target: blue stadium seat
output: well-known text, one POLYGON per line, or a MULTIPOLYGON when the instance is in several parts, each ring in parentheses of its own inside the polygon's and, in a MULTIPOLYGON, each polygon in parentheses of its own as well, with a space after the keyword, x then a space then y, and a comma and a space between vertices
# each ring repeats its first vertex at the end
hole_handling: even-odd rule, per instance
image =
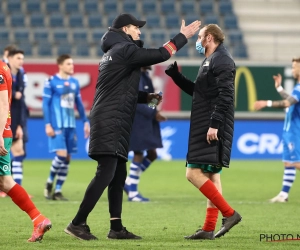
POLYGON ((100 41, 102 37, 107 31, 107 29, 96 29, 92 31, 92 37, 93 43, 100 43, 100 41))
POLYGON ((44 14, 40 13, 32 13, 30 16, 30 26, 33 27, 43 27, 45 26, 44 21, 44 14))
POLYGON ((103 12, 106 13, 112 13, 116 14, 118 12, 117 9, 118 5, 117 7, 117 0, 105 0, 103 4, 103 12))
POLYGON ((41 13, 42 9, 41 11, 41 1, 39 0, 27 0, 26 3, 26 9, 28 13, 33 13, 33 12, 37 13, 41 13))
POLYGON ((233 51, 232 55, 233 57, 242 58, 244 59, 248 57, 247 50, 246 46, 242 43, 241 44, 233 46, 233 51))
POLYGON ((87 42, 88 40, 88 35, 87 30, 83 29, 73 29, 72 33, 72 37, 73 43, 77 44, 77 42, 87 42))
POLYGON ((24 55, 27 56, 32 56, 33 52, 32 54, 32 49, 33 47, 31 43, 27 42, 21 42, 17 44, 20 49, 24 51, 24 55))
POLYGON ((135 0, 126 0, 122 1, 123 3, 123 11, 121 12, 125 13, 129 13, 136 12, 137 10, 137 1, 135 0))
POLYGON ((6 27, 5 20, 5 15, 2 13, 0 13, 0 27, 6 27))
POLYGON ((39 43, 37 47, 38 55, 40 56, 44 56, 48 57, 52 56, 52 49, 53 45, 51 43, 45 42, 41 42, 43 43, 39 43))
POLYGON ((2 28, 1 30, 0 28, 0 41, 2 44, 6 44, 6 46, 9 42, 9 32, 6 28, 2 28))
POLYGON ((235 44, 239 44, 243 42, 243 35, 241 31, 239 30, 229 30, 227 33, 227 34, 230 44, 234 45, 235 44))
POLYGON ((173 13, 174 16, 175 8, 175 2, 172 0, 162 0, 161 5, 161 13, 165 14, 166 13, 173 13))
POLYGON ((9 13, 20 12, 21 12, 21 0, 10 0, 5 2, 7 2, 7 10, 9 13))
POLYGON ((81 27, 85 26, 83 24, 83 18, 80 14, 79 16, 78 13, 73 13, 69 15, 69 26, 72 27, 81 27))
POLYGON ((53 13, 51 12, 58 13, 61 11, 60 8, 60 0, 52 0, 50 1, 46 1, 46 12, 49 13, 53 13))
POLYGON ((62 44, 58 44, 57 47, 57 55, 67 54, 71 55, 72 53, 72 48, 73 46, 71 44, 67 43, 60 43, 62 44))
POLYGON ((177 15, 172 14, 168 14, 165 18, 165 24, 167 28, 173 28, 177 27, 180 28, 180 24, 181 20, 177 15))
POLYGON ((224 17, 224 28, 227 29, 238 29, 237 18, 235 15, 227 15, 225 16, 224 17))
POLYGON ((156 29, 152 31, 150 35, 150 44, 155 47, 160 47, 169 40, 169 37, 166 37, 166 31, 162 29, 156 29))
POLYGON ((107 16, 107 27, 111 27, 112 25, 113 20, 116 18, 116 14, 111 14, 107 16))
POLYGON ((204 23, 202 24, 215 24, 219 25, 219 21, 218 16, 217 16, 213 14, 211 14, 207 15, 204 19, 204 23))
POLYGON ((24 41, 28 42, 29 40, 30 33, 28 29, 26 28, 23 28, 19 29, 14 29, 14 40, 15 42, 24 41))
POLYGON ((201 14, 212 13, 214 12, 213 6, 214 4, 213 0, 203 0, 201 1, 200 2, 200 10, 201 14))
POLYGON ((186 24, 187 25, 188 25, 195 21, 196 20, 201 20, 202 22, 202 17, 196 14, 187 14, 184 19, 186 24))
POLYGON ((20 13, 13 13, 10 15, 11 21, 11 26, 14 27, 24 27, 25 25, 25 17, 23 13, 19 12, 20 13))
POLYGON ((90 28, 94 28, 101 27, 102 25, 102 18, 100 14, 98 13, 92 13, 88 15, 88 27, 90 28))
POLYGON ((142 3, 142 12, 145 13, 153 13, 157 12, 157 10, 156 1, 143 0, 142 3))
POLYGON ((34 42, 40 43, 41 42, 47 42, 49 39, 49 33, 48 29, 35 29, 33 32, 33 36, 34 42))
POLYGON ((189 56, 188 53, 188 48, 190 47, 187 46, 182 47, 179 51, 176 52, 175 56, 178 57, 188 57, 189 56))
POLYGON ((191 14, 195 12, 196 10, 195 5, 195 1, 193 0, 182 0, 180 3, 180 10, 182 14, 191 14))
POLYGON ((79 0, 65 0, 65 13, 78 13, 80 12, 79 7, 79 0))
POLYGON ((59 29, 57 29, 53 30, 53 39, 55 43, 63 43, 68 41, 68 30, 63 28, 59 29))
POLYGON ((85 43, 81 42, 82 43, 76 43, 75 48, 75 55, 81 57, 86 57, 90 56, 90 46, 86 41, 85 43))
POLYGON ((155 13, 151 13, 151 14, 149 13, 146 18, 147 21, 146 26, 148 28, 154 28, 161 27, 160 22, 160 15, 159 15, 155 13))
POLYGON ((85 0, 84 3, 84 9, 85 13, 94 13, 94 12, 99 14, 98 7, 98 2, 100 1, 96 0, 85 0))
POLYGON ((232 4, 230 0, 220 0, 219 5, 219 13, 222 15, 231 14, 233 13, 233 9, 232 4))
POLYGON ((64 27, 64 15, 63 17, 62 13, 52 13, 50 16, 49 21, 50 27, 64 27))

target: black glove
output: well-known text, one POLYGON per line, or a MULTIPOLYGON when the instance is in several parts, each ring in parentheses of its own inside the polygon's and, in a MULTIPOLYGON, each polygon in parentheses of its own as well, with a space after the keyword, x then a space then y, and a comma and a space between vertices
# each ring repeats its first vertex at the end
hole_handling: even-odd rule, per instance
POLYGON ((166 74, 170 76, 170 77, 175 76, 179 73, 177 63, 175 60, 174 64, 170 64, 165 71, 166 74))

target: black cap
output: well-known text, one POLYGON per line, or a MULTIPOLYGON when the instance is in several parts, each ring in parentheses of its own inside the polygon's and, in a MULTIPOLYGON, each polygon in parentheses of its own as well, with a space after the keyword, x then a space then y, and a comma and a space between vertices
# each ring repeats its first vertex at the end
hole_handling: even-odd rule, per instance
POLYGON ((116 17, 113 21, 112 26, 113 28, 117 28, 117 29, 131 24, 132 25, 140 27, 143 27, 146 23, 146 21, 142 21, 138 20, 133 16, 130 14, 120 14, 120 15, 116 17))

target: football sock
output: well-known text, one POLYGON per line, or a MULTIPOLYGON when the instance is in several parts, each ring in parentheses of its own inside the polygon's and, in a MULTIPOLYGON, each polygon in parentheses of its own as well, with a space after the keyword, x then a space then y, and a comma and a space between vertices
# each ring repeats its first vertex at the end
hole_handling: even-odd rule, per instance
POLYGON ((285 196, 287 198, 291 187, 292 187, 294 180, 295 182, 296 175, 296 171, 295 167, 286 167, 284 170, 283 181, 282 185, 282 189, 280 193, 280 195, 285 196))
POLYGON ((234 211, 229 205, 223 197, 219 192, 211 180, 207 180, 199 189, 222 213, 223 217, 229 217, 233 215, 234 213, 234 211))
POLYGON ((17 156, 12 159, 12 174, 14 181, 20 185, 22 184, 23 174, 23 167, 22 163, 25 157, 24 155, 20 156, 17 156))
POLYGON ((64 161, 60 166, 60 167, 57 172, 57 179, 55 189, 55 193, 61 192, 62 185, 63 185, 67 177, 69 166, 69 161, 64 161))
POLYGON ((141 168, 142 172, 146 171, 149 166, 150 166, 151 162, 147 157, 144 157, 141 165, 140 166, 140 170, 141 168))
POLYGON ((129 191, 128 195, 130 199, 131 198, 135 197, 138 193, 138 185, 140 178, 141 170, 140 165, 142 164, 137 162, 133 162, 130 164, 129 181, 130 185, 129 187, 129 191))
POLYGON ((29 197, 28 193, 27 193, 23 187, 18 184, 16 184, 9 190, 10 191, 6 194, 11 197, 12 201, 22 210, 26 212, 34 223, 34 225, 38 224, 39 222, 43 220, 43 216, 40 216, 41 214, 29 197))
POLYGON ((110 220, 110 229, 116 231, 121 231, 123 228, 122 224, 121 219, 112 219, 114 220, 110 220))
POLYGON ((66 157, 56 156, 55 156, 52 162, 52 165, 50 169, 50 174, 48 178, 47 183, 53 183, 55 177, 61 165, 62 164, 66 161, 66 157))
POLYGON ((215 229, 218 217, 219 208, 207 208, 206 215, 206 217, 204 225, 202 228, 202 230, 207 231, 214 231, 215 229))

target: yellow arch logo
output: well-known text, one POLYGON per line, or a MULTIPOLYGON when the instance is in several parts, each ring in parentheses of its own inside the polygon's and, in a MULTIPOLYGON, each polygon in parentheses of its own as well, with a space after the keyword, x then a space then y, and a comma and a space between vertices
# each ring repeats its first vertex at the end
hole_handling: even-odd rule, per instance
POLYGON ((254 104, 257 99, 257 95, 255 82, 251 72, 248 67, 240 67, 236 69, 235 86, 235 108, 237 105, 237 100, 238 88, 240 80, 241 75, 243 74, 245 77, 246 86, 247 90, 248 98, 248 110, 250 111, 254 111, 254 104))

